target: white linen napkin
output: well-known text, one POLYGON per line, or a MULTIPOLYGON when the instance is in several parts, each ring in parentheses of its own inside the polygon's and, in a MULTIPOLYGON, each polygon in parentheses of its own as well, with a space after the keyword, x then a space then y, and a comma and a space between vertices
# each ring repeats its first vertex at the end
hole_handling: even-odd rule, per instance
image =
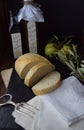
POLYGON ((64 80, 63 80, 59 88, 54 91, 51 93, 44 95, 41 97, 43 101, 44 100, 46 99, 46 101, 50 103, 55 110, 57 115, 68 125, 70 125, 75 122, 83 118, 84 118, 84 88, 83 84, 81 84, 77 78, 73 76, 72 76, 68 78, 64 80))
POLYGON ((33 110, 33 108, 30 106, 26 106, 27 109, 25 109, 22 107, 19 108, 19 111, 17 111, 16 107, 12 114, 13 116, 14 118, 15 116, 15 122, 21 126, 26 130, 33 130, 34 124, 33 126, 34 122, 38 122, 37 121, 38 118, 37 118, 39 114, 39 110, 40 106, 39 107, 40 103, 40 98, 36 96, 37 97, 35 97, 26 103, 27 104, 34 105, 32 106, 36 108, 36 110, 37 111, 33 110), (35 111, 35 114, 32 113, 32 112, 33 111, 35 111), (32 111, 29 111, 31 110, 32 110, 32 111))
MULTIPOLYGON (((29 129, 30 130, 56 130, 57 126, 63 123, 63 122, 68 126, 79 120, 84 118, 84 87, 79 81, 76 77, 72 76, 68 78, 64 80, 63 80, 59 88, 58 88, 54 91, 50 93, 44 95, 38 96, 37 96, 28 102, 35 106, 40 110, 38 111, 37 111, 34 117, 34 118, 31 119, 29 115, 25 114, 25 117, 23 113, 18 113, 16 109, 13 113, 14 118, 15 116, 15 121, 20 125, 27 130, 29 129)), ((75 130, 75 128, 73 129, 75 130)))

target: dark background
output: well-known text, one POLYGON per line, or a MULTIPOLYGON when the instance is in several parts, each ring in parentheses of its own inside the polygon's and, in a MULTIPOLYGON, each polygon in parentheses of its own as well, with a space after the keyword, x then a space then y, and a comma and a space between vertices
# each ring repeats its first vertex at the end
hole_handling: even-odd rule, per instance
MULTIPOLYGON (((45 20, 45 23, 41 24, 43 26, 41 27, 45 27, 46 24, 46 28, 45 28, 42 28, 46 30, 47 29, 48 30, 47 33, 49 31, 57 33, 63 33, 61 34, 66 33, 64 34, 70 33, 74 33, 81 32, 83 30, 84 26, 84 0, 52 0, 54 1, 50 0, 33 0, 36 2, 41 4, 41 9, 42 9, 45 20)), ((16 15, 18 11, 23 4, 23 0, 8 0, 8 6, 9 10, 12 10, 14 15, 16 15)))
MULTIPOLYGON (((58 35, 73 35, 73 33, 76 37, 78 42, 80 42, 80 38, 82 35, 82 34, 84 27, 84 0, 35 0, 33 1, 37 2, 41 4, 41 9, 42 9, 45 21, 44 23, 37 23, 38 38, 39 44, 40 44, 44 46, 47 41, 53 34, 58 35)), ((14 15, 16 15, 20 7, 23 5, 21 0, 8 0, 8 5, 10 10, 11 9, 13 11, 14 15)))
MULTIPOLYGON (((59 35, 57 36, 64 35, 74 35, 75 37, 75 42, 81 46, 82 37, 83 33, 84 25, 84 0, 33 0, 36 2, 40 4, 41 4, 41 9, 42 9, 45 21, 44 23, 37 23, 37 33, 39 48, 41 48, 41 52, 44 46, 47 42, 52 36, 53 35, 59 35)), ((23 4, 23 1, 21 0, 8 0, 8 6, 9 10, 12 10, 13 14, 13 15, 17 15, 18 12, 21 6, 22 8, 23 4)))
POLYGON ((58 35, 75 35, 76 42, 79 44, 81 44, 81 39, 84 27, 84 1, 82 0, 52 0, 54 1, 48 0, 49 1, 45 0, 37 0, 40 4, 41 2, 43 13, 44 13, 45 23, 38 23, 39 37, 41 44, 45 44, 46 41, 47 43, 47 41, 53 34, 58 35))

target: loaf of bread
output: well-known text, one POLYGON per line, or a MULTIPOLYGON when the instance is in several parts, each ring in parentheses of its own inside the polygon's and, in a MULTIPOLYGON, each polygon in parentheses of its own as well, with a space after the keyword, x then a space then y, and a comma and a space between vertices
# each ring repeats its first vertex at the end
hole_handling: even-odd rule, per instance
POLYGON ((57 72, 55 66, 46 58, 38 54, 31 53, 27 53, 23 55, 18 58, 15 62, 15 69, 21 79, 24 79, 24 84, 29 87, 32 87, 32 90, 35 95, 39 95, 48 93, 52 91, 58 87, 60 83, 61 79, 61 76, 59 72, 57 72))
POLYGON ((35 84, 42 78, 50 72, 54 70, 55 70, 55 66, 52 64, 51 63, 49 64, 45 62, 40 62, 42 63, 39 63, 35 65, 30 69, 26 75, 24 80, 24 84, 30 87, 31 87, 35 84))
POLYGON ((59 86, 60 86, 61 81, 61 77, 60 73, 56 71, 53 71, 49 73, 44 77, 36 84, 32 87, 32 90, 35 95, 40 95, 45 94, 51 92, 57 88, 59 86))
POLYGON ((50 63, 50 61, 46 58, 38 54, 31 53, 27 53, 25 54, 20 56, 15 62, 15 69, 18 74, 22 80, 23 79, 24 79, 28 71, 35 65, 41 62, 45 61, 46 63, 50 63))

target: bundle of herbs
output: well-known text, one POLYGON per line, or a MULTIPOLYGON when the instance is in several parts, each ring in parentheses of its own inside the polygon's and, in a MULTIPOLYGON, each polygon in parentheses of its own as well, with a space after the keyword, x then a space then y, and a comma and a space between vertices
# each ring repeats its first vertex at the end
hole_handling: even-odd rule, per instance
POLYGON ((70 75, 74 75, 76 77, 81 81, 82 81, 83 84, 84 82, 84 60, 82 59, 81 58, 78 52, 77 45, 78 44, 73 44, 72 42, 72 38, 71 36, 65 37, 64 36, 62 40, 58 40, 60 39, 56 36, 53 37, 55 38, 51 38, 47 45, 46 44, 45 49, 45 51, 47 47, 46 46, 48 46, 48 44, 52 44, 53 42, 55 48, 56 46, 56 49, 53 49, 57 51, 51 51, 53 52, 47 55, 46 51, 47 52, 46 50, 45 53, 47 56, 52 58, 52 57, 57 60, 64 64, 65 65, 70 69, 70 75))

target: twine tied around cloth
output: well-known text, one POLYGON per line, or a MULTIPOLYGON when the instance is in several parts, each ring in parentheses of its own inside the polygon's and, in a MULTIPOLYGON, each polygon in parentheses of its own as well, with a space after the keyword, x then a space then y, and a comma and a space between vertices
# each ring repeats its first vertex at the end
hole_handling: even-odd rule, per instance
POLYGON ((35 2, 31 1, 24 1, 24 3, 23 1, 24 5, 31 5, 41 7, 41 5, 35 2))

